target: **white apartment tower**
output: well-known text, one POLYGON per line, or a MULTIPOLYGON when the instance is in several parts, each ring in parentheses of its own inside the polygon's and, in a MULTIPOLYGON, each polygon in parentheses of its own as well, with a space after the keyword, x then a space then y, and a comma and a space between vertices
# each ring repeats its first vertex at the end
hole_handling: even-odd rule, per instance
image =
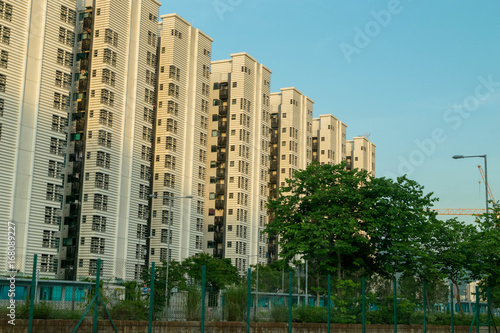
POLYGON ((267 222, 267 210, 265 206, 268 198, 270 130, 270 89, 271 71, 246 53, 231 54, 231 59, 212 62, 208 148, 206 206, 205 217, 206 221, 204 251, 213 253, 215 257, 231 259, 231 263, 243 273, 250 264, 266 263, 266 237, 261 231, 267 222))
MULTIPOLYGON (((312 148, 313 136, 313 109, 314 101, 304 95, 297 89, 293 87, 282 88, 280 92, 271 94, 271 103, 272 107, 271 116, 271 128, 272 126, 270 160, 271 158, 269 186, 271 198, 276 198, 278 188, 286 185, 286 179, 293 177, 293 172, 304 169, 312 162, 313 154, 312 148)), ((279 250, 277 246, 277 241, 271 234, 268 247, 268 257, 269 261, 277 259, 279 250)))
POLYGON ((16 224, 16 250, 19 271, 30 272, 34 253, 38 253, 41 275, 72 279, 95 276, 97 259, 102 258, 104 277, 125 279, 137 276, 137 264, 126 258, 134 258, 148 222, 153 120, 155 111, 156 43, 157 17, 160 4, 157 0, 40 0, 25 2, 0 2, 3 43, 1 47, 7 65, 0 67, 0 99, 5 100, 0 145, 3 156, 1 169, 5 174, 0 181, 3 187, 0 210, 3 218, 16 224))
POLYGON ((367 136, 360 136, 359 137, 355 137, 351 140, 347 141, 347 158, 348 168, 352 170, 356 168, 362 170, 366 170, 370 172, 372 176, 375 176, 375 153, 376 145, 369 141, 367 136))
POLYGON ((330 114, 326 114, 313 119, 313 160, 321 164, 327 164, 334 165, 346 160, 347 149, 346 142, 346 133, 347 125, 340 121, 334 116, 330 114))
POLYGON ((150 261, 159 262, 167 259, 167 252, 170 247, 169 259, 181 261, 203 250, 204 207, 206 187, 206 171, 210 92, 211 38, 176 14, 161 15, 158 75, 158 106, 156 118, 156 130, 154 134, 154 164, 152 190, 155 197, 152 201, 152 208, 150 250, 150 261), (185 196, 194 196, 189 199, 185 196))

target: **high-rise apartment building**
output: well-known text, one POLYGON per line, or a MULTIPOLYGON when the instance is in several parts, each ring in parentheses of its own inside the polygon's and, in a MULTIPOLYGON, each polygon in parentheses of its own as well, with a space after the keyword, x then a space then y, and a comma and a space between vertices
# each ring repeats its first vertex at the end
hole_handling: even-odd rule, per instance
POLYGON ((161 15, 158 75, 158 106, 153 148, 154 162, 152 190, 155 197, 152 202, 150 261, 160 262, 167 259, 167 253, 170 248, 170 259, 180 261, 202 251, 206 184, 206 170, 209 118, 211 50, 212 39, 176 14, 161 15), (194 196, 189 199, 185 196, 194 196))
POLYGON ((16 248, 19 270, 29 272, 33 255, 38 254, 42 275, 72 279, 95 275, 97 259, 102 258, 104 277, 132 278, 137 268, 128 258, 135 258, 141 235, 145 235, 149 214, 148 190, 151 165, 153 119, 155 110, 156 44, 157 17, 160 3, 155 0, 96 0, 92 1, 42 0, 25 3, 17 2, 8 8, 9 2, 2 2, 4 20, 7 12, 11 20, 1 22, 4 40, 2 51, 8 52, 7 72, 0 68, 4 81, 6 109, 9 122, 2 123, 3 134, 2 149, 8 157, 2 163, 11 176, 2 177, 2 201, 5 205, 6 219, 16 224, 17 237, 16 248), (10 72, 15 67, 16 75, 10 72))
POLYGON ((321 115, 317 118, 313 119, 313 160, 321 164, 327 164, 334 165, 346 160, 347 149, 346 142, 346 132, 347 126, 331 114, 324 115, 321 115))
POLYGON ((347 141, 347 164, 348 168, 352 170, 356 168, 362 170, 366 170, 370 172, 372 176, 375 176, 375 153, 376 145, 369 141, 366 136, 358 136, 360 137, 355 137, 351 140, 347 141))
POLYGON ((265 206, 268 198, 270 133, 271 117, 270 89, 271 71, 246 53, 231 54, 231 59, 212 62, 212 70, 210 96, 207 171, 207 182, 205 218, 206 222, 204 250, 208 252, 212 251, 215 257, 230 258, 232 263, 242 272, 251 264, 266 263, 266 237, 261 231, 267 220, 267 210, 265 206))

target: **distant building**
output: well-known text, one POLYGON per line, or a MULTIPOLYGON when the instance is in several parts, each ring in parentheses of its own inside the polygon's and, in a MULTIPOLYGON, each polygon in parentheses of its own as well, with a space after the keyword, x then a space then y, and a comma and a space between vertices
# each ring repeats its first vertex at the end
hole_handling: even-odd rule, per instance
POLYGON ((347 164, 349 169, 355 169, 366 170, 370 172, 372 176, 375 176, 375 144, 369 141, 367 137, 362 136, 360 137, 355 137, 351 140, 347 142, 347 164))

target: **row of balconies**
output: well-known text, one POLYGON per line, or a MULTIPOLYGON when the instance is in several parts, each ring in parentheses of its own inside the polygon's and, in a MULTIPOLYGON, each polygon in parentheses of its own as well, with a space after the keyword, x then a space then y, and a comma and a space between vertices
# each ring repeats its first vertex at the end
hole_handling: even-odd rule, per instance
POLYGON ((218 124, 218 128, 220 132, 226 132, 227 130, 227 121, 220 121, 218 124))
POLYGON ((226 116, 227 116, 228 111, 228 107, 226 106, 219 106, 219 116, 225 117, 226 116))

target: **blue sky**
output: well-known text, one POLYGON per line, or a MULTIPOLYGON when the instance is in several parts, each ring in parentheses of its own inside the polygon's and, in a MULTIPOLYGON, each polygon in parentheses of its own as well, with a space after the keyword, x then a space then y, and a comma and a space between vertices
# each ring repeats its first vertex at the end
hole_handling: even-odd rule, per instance
POLYGON ((406 173, 440 198, 437 208, 484 208, 484 188, 477 167, 484 159, 452 160, 454 154, 473 155, 487 154, 489 182, 494 194, 500 199, 500 177, 497 172, 500 165, 500 0, 471 1, 388 0, 184 0, 180 1, 164 1, 159 14, 177 13, 213 38, 212 60, 226 59, 232 53, 245 51, 272 70, 272 91, 278 91, 282 87, 294 86, 315 101, 314 116, 331 113, 348 125, 348 137, 371 133, 370 140, 377 145, 376 176, 394 176, 406 173))

